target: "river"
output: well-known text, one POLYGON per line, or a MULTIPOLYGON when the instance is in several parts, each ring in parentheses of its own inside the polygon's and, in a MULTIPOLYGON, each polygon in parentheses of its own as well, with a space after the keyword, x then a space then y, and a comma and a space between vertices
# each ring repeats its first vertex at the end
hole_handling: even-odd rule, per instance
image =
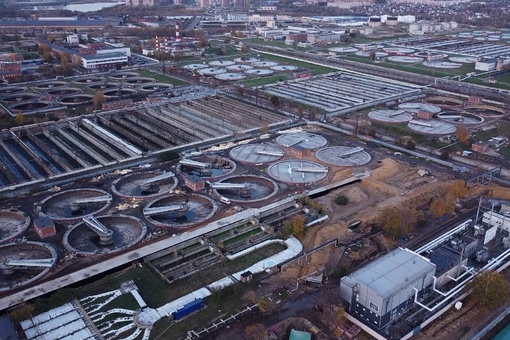
POLYGON ((111 7, 119 5, 125 5, 125 1, 118 1, 114 2, 106 2, 88 3, 76 4, 62 5, 34 6, 33 10, 61 10, 63 9, 72 11, 85 12, 91 12, 98 11, 104 8, 111 7))

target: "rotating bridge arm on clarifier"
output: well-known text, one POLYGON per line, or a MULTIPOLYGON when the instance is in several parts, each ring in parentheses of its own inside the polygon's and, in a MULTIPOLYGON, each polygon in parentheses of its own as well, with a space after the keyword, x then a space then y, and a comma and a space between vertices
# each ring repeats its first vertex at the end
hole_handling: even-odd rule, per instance
POLYGON ((408 124, 413 124, 425 127, 429 127, 429 128, 433 126, 430 124, 417 121, 412 120, 408 122, 410 123, 408 124))
POLYGON ((113 230, 109 229, 100 222, 93 216, 89 215, 82 218, 82 221, 101 238, 105 237, 109 237, 113 234, 113 230))
POLYGON ((175 177, 175 174, 172 172, 168 172, 161 174, 151 178, 149 178, 143 181, 141 184, 149 184, 169 178, 174 177, 175 177))
POLYGON ((155 215, 167 212, 180 211, 184 211, 188 209, 188 208, 187 204, 178 204, 176 205, 165 206, 150 208, 144 208, 143 211, 144 215, 150 216, 151 215, 155 215))
POLYGON ((301 172, 316 173, 327 173, 328 171, 328 169, 322 168, 314 168, 300 167, 298 168, 294 168, 293 170, 297 172, 301 172))
POLYGON ((275 151, 267 151, 260 150, 255 152, 255 153, 261 155, 275 156, 280 157, 284 155, 284 153, 283 152, 275 151))
POLYGON ((180 161, 179 164, 191 167, 198 168, 210 168, 212 164, 208 163, 199 162, 187 159, 184 159, 180 161))
POLYGON ((249 184, 243 183, 211 183, 211 187, 215 189, 246 189, 250 187, 249 184))
POLYGON ((302 142, 306 140, 304 139, 298 139, 296 140, 291 142, 285 145, 285 146, 289 148, 302 142))
POLYGON ((105 196, 88 197, 84 198, 80 198, 73 200, 73 203, 76 204, 92 203, 105 202, 109 202, 112 200, 112 196, 110 195, 103 195, 105 196))
POLYGON ((52 267, 55 262, 56 261, 52 258, 48 258, 50 259, 31 259, 15 260, 11 260, 5 264, 11 267, 48 267, 46 268, 52 267))
POLYGON ((342 152, 337 156, 340 158, 344 158, 360 152, 364 151, 364 148, 360 147, 355 147, 355 148, 342 152))

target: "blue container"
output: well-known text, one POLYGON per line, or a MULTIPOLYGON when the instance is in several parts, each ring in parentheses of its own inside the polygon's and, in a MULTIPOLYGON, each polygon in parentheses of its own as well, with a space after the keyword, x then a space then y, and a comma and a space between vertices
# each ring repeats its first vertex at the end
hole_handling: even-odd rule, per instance
POLYGON ((177 320, 182 318, 200 309, 204 306, 204 302, 203 299, 197 299, 193 301, 179 308, 179 309, 172 313, 174 320, 177 320))

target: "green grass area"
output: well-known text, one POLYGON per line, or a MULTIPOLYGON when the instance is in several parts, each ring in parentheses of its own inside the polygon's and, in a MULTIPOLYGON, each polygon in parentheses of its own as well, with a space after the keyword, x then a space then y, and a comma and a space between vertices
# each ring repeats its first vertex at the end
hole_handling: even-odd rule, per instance
POLYGON ((501 120, 496 123, 492 124, 495 128, 483 131, 479 131, 474 134, 474 139, 477 141, 485 141, 491 138, 491 137, 500 136, 510 136, 510 122, 501 120))
POLYGON ((67 287, 60 289, 48 296, 33 299, 34 309, 33 315, 55 308, 70 301, 74 298, 80 299, 87 296, 106 292, 112 290, 118 289, 122 283, 132 280, 136 283, 142 296, 148 305, 153 306, 158 306, 162 301, 158 291, 168 289, 166 283, 162 280, 152 271, 149 268, 144 267, 140 268, 131 268, 109 275, 89 284, 74 288, 67 287))
MULTIPOLYGON (((84 297, 118 289, 122 283, 133 280, 137 286, 141 295, 148 306, 156 308, 164 304, 225 276, 225 272, 230 274, 244 269, 261 260, 280 252, 286 248, 283 244, 272 244, 232 261, 226 260, 200 271, 197 274, 169 284, 165 281, 153 270, 146 266, 126 269, 109 275, 82 286, 73 288, 69 287, 63 288, 49 295, 32 300, 34 310, 32 314, 36 315, 69 302, 75 298, 80 299, 84 297)), ((125 297, 119 297, 107 305, 106 309, 118 308, 136 309, 136 302, 132 301, 130 295, 125 297)))
POLYGON ((139 72, 141 76, 153 78, 158 82, 171 84, 175 86, 183 86, 188 85, 188 83, 180 79, 164 75, 157 73, 144 69, 141 69, 137 71, 139 72))
POLYGON ((387 134, 397 139, 406 136, 410 136, 415 143, 431 147, 435 149, 440 148, 445 146, 445 145, 432 136, 425 135, 417 133, 410 129, 405 125, 390 124, 386 124, 378 122, 372 122, 372 127, 376 129, 377 131, 384 130, 386 135, 387 134))
POLYGON ((153 330, 152 328, 150 339, 180 339, 184 337, 189 330, 198 330, 210 324, 212 320, 217 320, 221 317, 232 313, 253 302, 244 297, 247 291, 256 290, 256 280, 249 283, 237 283, 222 290, 205 299, 206 307, 178 322, 174 322, 166 318, 161 319, 155 323, 153 330))
POLYGON ((239 235, 224 241, 224 245, 227 246, 248 238, 258 234, 259 233, 260 233, 263 231, 259 228, 257 228, 250 231, 239 235))
POLYGON ((253 87, 265 85, 275 83, 280 81, 284 81, 290 79, 290 75, 288 74, 274 74, 274 75, 263 77, 254 78, 242 81, 241 83, 246 87, 253 87))
POLYGON ((230 261, 226 259, 196 273, 191 276, 181 279, 179 279, 171 283, 166 290, 160 292, 160 302, 158 306, 162 304, 162 301, 168 302, 193 291, 210 283, 225 277, 225 274, 231 274, 242 270, 252 265, 257 262, 282 251, 287 247, 281 244, 272 244, 237 259, 230 261))

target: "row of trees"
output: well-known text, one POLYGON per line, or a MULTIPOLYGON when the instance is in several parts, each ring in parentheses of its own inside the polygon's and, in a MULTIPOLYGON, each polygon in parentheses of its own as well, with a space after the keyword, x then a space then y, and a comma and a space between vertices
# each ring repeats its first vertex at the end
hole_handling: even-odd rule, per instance
MULTIPOLYGON (((419 223, 424 223, 426 218, 424 212, 417 209, 408 203, 397 206, 384 208, 381 212, 378 224, 383 228, 387 235, 394 239, 412 232, 419 223)), ((468 190, 464 181, 458 180, 451 184, 443 196, 436 196, 429 205, 429 210, 434 218, 439 218, 445 215, 454 213, 456 201, 467 196, 468 190)))

